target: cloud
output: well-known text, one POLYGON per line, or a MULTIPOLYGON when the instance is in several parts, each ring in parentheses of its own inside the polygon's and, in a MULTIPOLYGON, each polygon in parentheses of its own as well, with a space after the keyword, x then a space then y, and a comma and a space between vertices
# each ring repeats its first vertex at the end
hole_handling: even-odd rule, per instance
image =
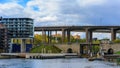
POLYGON ((120 21, 119 19, 120 17, 120 11, 119 6, 120 1, 118 0, 115 1, 111 0, 112 1, 106 0, 69 0, 69 2, 65 0, 25 0, 27 1, 19 0, 10 0, 9 2, 3 3, 0 4, 0 12, 3 17, 28 17, 33 18, 35 22, 35 26, 46 26, 51 25, 51 26, 55 24, 56 26, 60 24, 63 25, 114 25, 118 25, 120 21), (22 5, 25 4, 27 5, 22 5))
POLYGON ((92 6, 101 5, 105 3, 107 1, 105 0, 77 0, 77 2, 81 7, 85 7, 88 6, 88 7, 92 6))
POLYGON ((45 16, 47 17, 43 17, 38 20, 41 22, 52 22, 57 21, 57 17, 55 16, 45 16))
POLYGON ((111 34, 109 33, 93 33, 93 38, 103 39, 104 38, 111 39, 111 34))
POLYGON ((22 14, 19 14, 23 11, 20 11, 24 9, 21 5, 14 3, 6 3, 4 4, 0 4, 0 14, 3 16, 7 16, 11 17, 14 16, 12 17, 16 16, 20 16, 22 14))

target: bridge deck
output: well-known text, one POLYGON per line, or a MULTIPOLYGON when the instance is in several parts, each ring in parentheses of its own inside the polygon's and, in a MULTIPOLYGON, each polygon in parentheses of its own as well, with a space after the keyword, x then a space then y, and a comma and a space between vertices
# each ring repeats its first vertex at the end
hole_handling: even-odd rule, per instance
POLYGON ((78 31, 85 32, 86 27, 87 28, 91 30, 93 30, 93 32, 108 32, 106 33, 111 32, 111 30, 110 32, 111 28, 113 28, 117 30, 119 31, 117 32, 120 32, 119 29, 120 31, 120 26, 47 26, 45 27, 35 27, 34 30, 37 31, 42 31, 43 30, 48 31, 46 30, 57 31, 55 30, 59 31, 63 30, 62 29, 74 31, 78 31))

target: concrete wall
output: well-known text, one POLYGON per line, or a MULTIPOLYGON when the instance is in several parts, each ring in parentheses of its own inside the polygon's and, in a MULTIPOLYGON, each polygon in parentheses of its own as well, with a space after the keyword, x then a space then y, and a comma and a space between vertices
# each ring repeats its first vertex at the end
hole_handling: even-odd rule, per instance
POLYGON ((104 50, 105 49, 107 53, 108 49, 112 48, 114 51, 115 52, 120 51, 120 44, 102 44, 104 50))
MULTIPOLYGON (((56 44, 55 46, 61 49, 62 51, 62 53, 67 53, 67 51, 70 47, 73 51, 73 53, 80 53, 80 44, 70 44, 72 45, 64 44, 56 44)), ((107 50, 111 48, 115 51, 114 52, 120 51, 120 44, 103 44, 101 45, 105 51, 105 52, 109 51, 107 50)))
POLYGON ((56 44, 58 45, 54 45, 62 50, 62 53, 67 53, 67 51, 70 47, 72 49, 73 53, 80 53, 80 44, 70 44, 72 45, 64 44, 56 44))

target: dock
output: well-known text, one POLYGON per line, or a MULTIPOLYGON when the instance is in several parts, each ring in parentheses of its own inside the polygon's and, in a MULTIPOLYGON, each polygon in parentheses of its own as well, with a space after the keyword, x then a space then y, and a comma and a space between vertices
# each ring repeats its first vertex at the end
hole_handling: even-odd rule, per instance
POLYGON ((118 63, 116 64, 120 65, 120 55, 116 54, 112 54, 114 55, 105 55, 104 57, 106 61, 113 62, 118 63))
POLYGON ((0 55, 3 56, 9 56, 11 58, 20 58, 33 59, 47 59, 60 58, 71 58, 78 57, 78 54, 76 53, 53 53, 49 54, 37 53, 1 53, 0 55))

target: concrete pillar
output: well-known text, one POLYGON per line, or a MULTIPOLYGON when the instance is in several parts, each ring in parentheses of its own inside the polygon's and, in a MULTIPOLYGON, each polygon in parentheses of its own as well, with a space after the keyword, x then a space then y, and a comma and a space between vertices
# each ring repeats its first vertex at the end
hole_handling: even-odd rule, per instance
POLYGON ((89 40, 92 44, 92 31, 89 31, 90 35, 89 40))
POLYGON ((26 48, 25 39, 21 39, 21 53, 25 53, 26 52, 26 48))
POLYGON ((85 29, 86 33, 86 43, 92 42, 92 31, 87 28, 85 29))
POLYGON ((42 43, 45 43, 45 35, 46 37, 45 33, 46 34, 44 30, 42 30, 42 43))
POLYGON ((9 53, 12 53, 12 49, 13 39, 10 39, 10 44, 9 49, 9 53))
POLYGON ((30 40, 30 44, 32 44, 33 46, 34 38, 31 38, 30 40))
POLYGON ((19 44, 19 41, 18 43, 19 39, 15 39, 17 40, 17 44, 19 44))
POLYGON ((50 45, 52 42, 52 31, 50 31, 50 37, 49 35, 50 39, 49 38, 50 41, 50 45))
POLYGON ((85 29, 86 35, 86 43, 90 42, 89 41, 88 37, 89 39, 88 33, 88 29, 87 28, 85 29))
POLYGON ((67 38, 69 44, 70 42, 70 30, 67 30, 67 38))
POLYGON ((45 40, 45 44, 47 42, 46 31, 45 32, 44 36, 45 40))
POLYGON ((51 39, 51 31, 48 31, 48 43, 50 44, 52 40, 51 39))
POLYGON ((114 41, 116 38, 116 30, 113 28, 111 28, 111 41, 114 41))
POLYGON ((56 43, 58 42, 57 37, 57 31, 55 31, 55 37, 56 35, 55 39, 56 43))
POLYGON ((65 39, 65 31, 66 30, 62 29, 62 43, 64 43, 65 39))
POLYGON ((29 44, 32 44, 33 43, 33 39, 29 39, 29 44))
POLYGON ((50 38, 49 35, 50 35, 50 31, 48 31, 48 43, 50 43, 50 39, 49 41, 50 38))

